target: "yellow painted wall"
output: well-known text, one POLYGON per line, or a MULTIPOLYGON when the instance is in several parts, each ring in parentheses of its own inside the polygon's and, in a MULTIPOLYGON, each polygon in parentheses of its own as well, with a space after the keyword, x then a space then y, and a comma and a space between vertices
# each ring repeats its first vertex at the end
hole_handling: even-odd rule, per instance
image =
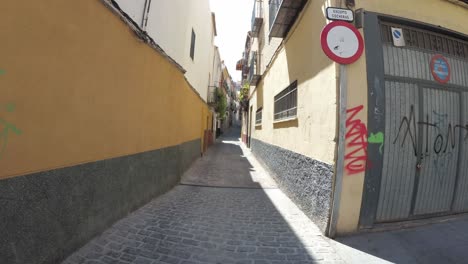
MULTIPOLYGON (((468 34, 468 9, 467 9, 444 0, 388 0, 384 1, 364 0, 356 0, 356 9, 361 8, 370 11, 419 21, 446 28, 466 34, 468 34)), ((364 173, 350 174, 345 171, 343 181, 339 214, 337 230, 339 234, 349 233, 357 231, 363 191, 364 173)), ((350 66, 347 74, 353 78, 348 78, 348 108, 363 105, 365 109, 355 118, 360 119, 367 128, 367 83, 365 58, 363 56, 357 63, 350 66)), ((349 153, 350 149, 348 147, 345 152, 349 153)))
POLYGON ((0 157, 0 179, 19 175, 162 148, 201 138, 206 127, 206 117, 211 115, 206 105, 188 85, 183 75, 175 66, 149 46, 141 42, 121 20, 98 0, 78 1, 49 0, 46 5, 40 1, 6 1, 0 9, 1 36, 0 49, 0 132, 0 146, 5 143, 5 126, 9 128, 7 143, 0 157), (22 131, 19 136, 12 130, 13 126, 22 131))
MULTIPOLYGON (((354 157, 365 156, 365 150, 360 148, 360 146, 351 146, 351 141, 355 140, 361 135, 358 134, 346 137, 345 144, 345 151, 344 155, 350 154, 351 157, 344 159, 344 165, 341 196, 337 228, 337 233, 340 234, 354 231, 358 225, 363 188, 365 171, 355 172, 358 170, 348 170, 347 166, 354 166, 364 165, 363 169, 365 169, 366 162, 356 161, 354 157)), ((346 132, 352 131, 355 132, 361 124, 367 127, 367 86, 366 63, 365 51, 361 58, 354 63, 346 66, 347 76, 347 109, 351 111, 347 114, 347 121, 352 124, 346 126, 346 132)), ((368 142, 366 136, 364 142, 368 142)), ((361 34, 364 31, 360 30, 361 34)))
POLYGON ((277 55, 273 60, 272 66, 266 70, 262 79, 253 93, 251 103, 254 107, 254 114, 258 107, 263 106, 262 126, 254 128, 253 137, 263 141, 301 154, 329 164, 334 164, 336 125, 336 68, 334 63, 325 56, 320 45, 320 33, 326 22, 323 12, 323 1, 309 1, 304 8, 303 14, 299 19, 296 26, 292 29, 277 55), (298 111, 296 120, 274 123, 274 96, 291 84, 294 80, 298 80, 298 111))

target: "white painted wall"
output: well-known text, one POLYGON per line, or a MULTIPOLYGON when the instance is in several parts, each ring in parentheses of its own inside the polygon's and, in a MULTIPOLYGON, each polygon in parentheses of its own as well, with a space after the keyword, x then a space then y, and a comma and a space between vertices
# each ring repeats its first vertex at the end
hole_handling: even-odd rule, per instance
POLYGON ((283 38, 269 38, 269 31, 270 27, 269 22, 269 1, 262 1, 263 13, 263 23, 261 28, 257 39, 259 48, 259 52, 261 57, 260 62, 260 72, 262 75, 265 71, 267 66, 270 62, 274 54, 282 42, 283 38))
POLYGON ((214 48, 214 35, 210 8, 208 0, 187 1, 188 0, 153 0, 150 9, 148 23, 146 30, 151 37, 172 57, 178 62, 187 70, 186 76, 191 85, 196 89, 202 98, 206 101, 208 92, 209 79, 211 74, 214 48), (193 61, 190 57, 190 47, 192 27, 196 35, 195 52, 193 61))
MULTIPOLYGON (((146 31, 165 52, 182 66, 187 71, 186 74, 187 79, 205 101, 207 100, 209 81, 213 69, 214 39, 214 32, 212 24, 212 18, 209 4, 209 0, 198 0, 194 1, 180 0, 152 0, 150 6, 146 31), (193 61, 190 57, 190 50, 192 27, 196 35, 195 52, 193 61)), ((140 25, 141 23, 145 0, 117 0, 122 9, 140 25)))
POLYGON ((145 3, 146 0, 116 0, 117 3, 124 12, 126 12, 140 27, 142 24, 143 14, 145 3))
POLYGON ((222 75, 222 63, 218 47, 215 46, 214 51, 213 67, 211 76, 211 80, 210 85, 219 87, 222 75))

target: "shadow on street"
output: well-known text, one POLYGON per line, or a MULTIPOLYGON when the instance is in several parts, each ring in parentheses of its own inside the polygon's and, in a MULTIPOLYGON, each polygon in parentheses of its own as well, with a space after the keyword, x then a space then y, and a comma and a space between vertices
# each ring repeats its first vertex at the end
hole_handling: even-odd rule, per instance
POLYGON ((184 176, 182 183, 167 193, 155 199, 115 224, 101 235, 90 242, 63 262, 71 264, 82 263, 173 263, 177 264, 200 263, 269 263, 273 264, 306 263, 343 263, 316 226, 277 188, 275 183, 239 141, 239 128, 233 128, 216 142, 205 155, 193 164, 191 168, 184 176))

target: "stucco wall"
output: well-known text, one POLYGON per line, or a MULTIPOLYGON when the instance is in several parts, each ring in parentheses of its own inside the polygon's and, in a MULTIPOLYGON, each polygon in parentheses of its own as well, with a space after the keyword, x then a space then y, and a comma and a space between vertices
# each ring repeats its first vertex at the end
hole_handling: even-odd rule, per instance
MULTIPOLYGON (((391 1, 382 1, 358 0, 356 3, 356 9, 361 8, 365 10, 418 21, 446 28, 466 34, 468 34, 468 9, 462 7, 443 0, 421 0, 407 1, 403 0, 391 1)), ((345 170, 343 181, 337 230, 339 234, 356 232, 358 228, 359 218, 361 207, 365 171, 354 173, 350 173, 345 170)), ((363 106, 362 110, 355 116, 354 120, 359 120, 363 125, 367 126, 367 84, 365 55, 359 61, 348 68, 348 76, 353 76, 353 78, 348 78, 348 109, 355 107, 363 106)), ((344 153, 348 153, 353 150, 348 147, 344 153)))
POLYGON ((134 35, 118 17, 107 9, 99 0, 66 3, 56 0, 46 7, 38 3, 7 2, 0 10, 0 22, 13 26, 4 27, 0 53, 2 73, 0 77, 0 105, 14 105, 14 111, 0 111, 0 118, 23 132, 18 135, 11 130, 0 159, 0 179, 18 175, 136 153, 175 145, 202 137, 206 122, 200 122, 208 112, 206 105, 189 86, 180 71, 166 59, 149 46, 136 39, 134 35))
POLYGON ((254 107, 254 112, 263 105, 262 127, 254 129, 252 135, 256 138, 270 144, 276 145, 329 164, 334 164, 336 116, 336 69, 334 63, 327 58, 322 51, 319 39, 320 33, 326 22, 321 10, 322 6, 320 2, 312 1, 305 8, 304 13, 294 30, 286 41, 273 61, 271 68, 267 70, 256 88, 252 92, 252 98, 251 103, 254 107), (296 79, 298 83, 298 109, 297 120, 275 123, 273 119, 274 107, 274 96, 284 89, 296 79))
POLYGON ((0 263, 56 263, 114 222, 154 197, 168 190, 178 182, 182 173, 202 151, 204 130, 211 127, 211 114, 207 106, 190 86, 181 70, 159 51, 140 40, 121 18, 101 1, 72 1, 50 0, 47 5, 37 2, 8 1, 0 8, 0 22, 7 26, 2 29, 3 38, 0 44, 0 169, 0 263))
POLYGON ((268 46, 268 38, 263 42, 260 46, 263 62, 262 68, 265 69, 262 79, 252 92, 250 103, 252 107, 252 123, 255 124, 255 113, 259 107, 263 107, 261 125, 252 125, 252 143, 251 147, 254 154, 262 160, 275 177, 280 186, 320 228, 323 233, 327 232, 332 201, 332 186, 335 162, 336 110, 337 95, 336 70, 335 64, 326 57, 322 51, 319 40, 320 33, 326 22, 322 12, 322 3, 318 1, 309 1, 295 24, 275 55, 277 45, 281 43, 282 39, 273 40, 268 46), (296 80, 298 81, 297 118, 287 121, 274 122, 274 97, 296 80), (265 67, 269 60, 271 56, 271 67, 265 67))

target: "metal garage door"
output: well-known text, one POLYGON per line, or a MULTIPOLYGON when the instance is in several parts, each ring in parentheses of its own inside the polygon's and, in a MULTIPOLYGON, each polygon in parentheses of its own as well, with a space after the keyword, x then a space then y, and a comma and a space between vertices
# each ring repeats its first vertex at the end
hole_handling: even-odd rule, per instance
POLYGON ((395 221, 455 212, 468 211, 468 92, 468 60, 468 56, 465 52, 466 43, 424 30, 382 23, 381 27, 383 40, 383 56, 385 80, 385 123, 382 172, 376 216, 377 222, 395 221), (450 66, 450 80, 445 84, 436 81, 429 66, 437 54, 442 54, 450 66), (403 28, 407 43, 406 47, 396 47, 392 45, 391 26, 403 28))

